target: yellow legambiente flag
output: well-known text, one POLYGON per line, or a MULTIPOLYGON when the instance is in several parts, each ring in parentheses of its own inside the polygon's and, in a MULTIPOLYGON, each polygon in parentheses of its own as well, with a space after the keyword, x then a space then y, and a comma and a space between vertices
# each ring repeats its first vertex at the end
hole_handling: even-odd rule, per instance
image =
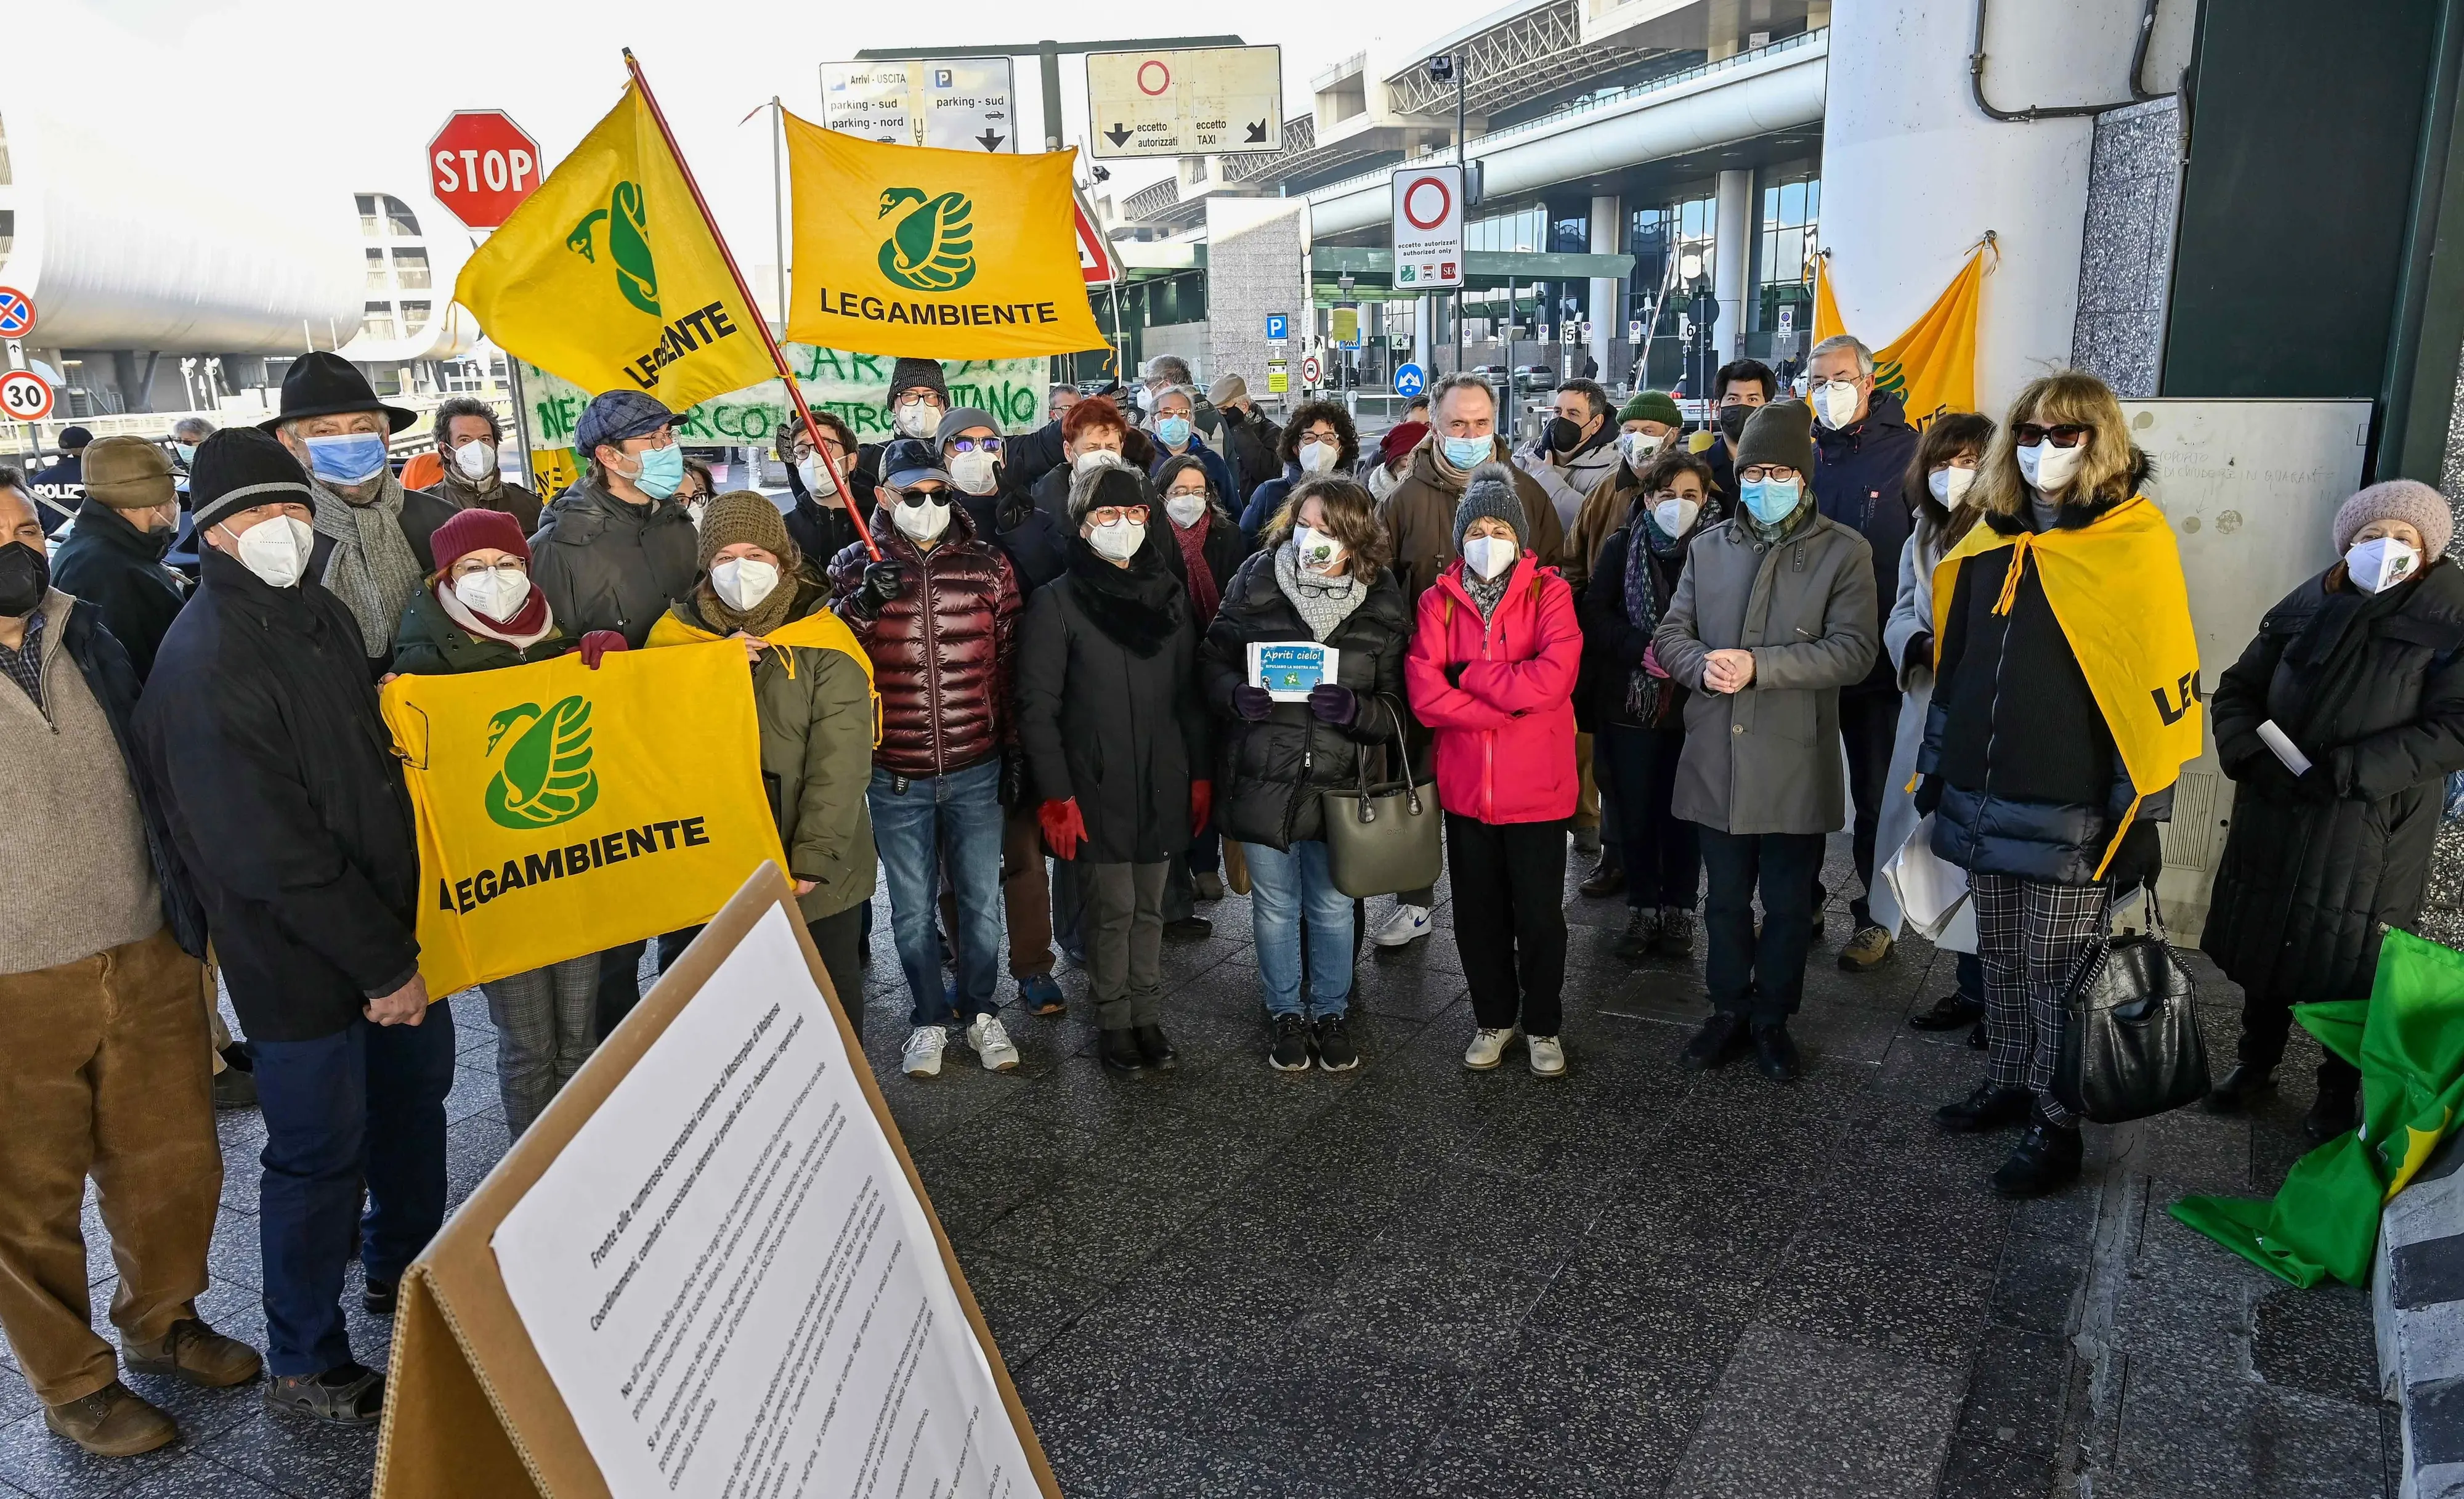
POLYGON ((573 654, 539 664, 458 675, 401 675, 383 689, 382 707, 403 759, 414 808, 424 882, 416 927, 422 974, 435 995, 694 925, 711 916, 765 859, 786 866, 762 785, 756 708, 737 641, 649 651, 610 653, 594 672, 573 654))
MULTIPOLYGON (((1919 427, 1941 413, 1974 410, 1974 375, 1977 323, 1987 252, 1994 248, 1990 237, 1973 248, 1963 267, 1934 303, 1894 342, 1875 349, 1877 388, 1901 395, 1908 420, 1919 427)), ((1839 311, 1826 257, 1818 257, 1815 287, 1814 342, 1847 331, 1839 311)))
POLYGON ((784 120, 794 207, 793 292, 786 329, 789 340, 869 353, 972 360, 1094 350, 1107 344, 1092 316, 1078 260, 1069 151, 1013 156, 879 143, 818 127, 790 114, 784 120))
POLYGON ((628 387, 652 394, 675 411, 776 376, 760 329, 637 83, 629 83, 621 100, 467 262, 455 284, 454 298, 470 309, 495 343, 590 391, 628 387))
POLYGON ((2175 537, 2163 512, 2144 496, 2136 496, 2084 526, 2006 536, 1980 522, 1935 566, 1933 640, 1945 640, 1960 566, 1967 559, 2003 547, 2015 548, 1992 612, 2006 615, 2013 605, 2023 571, 2033 566, 2130 777, 2136 796, 2097 869, 2100 878, 2143 799, 2175 783, 2182 767, 2203 752, 2203 723, 2197 646, 2175 537))

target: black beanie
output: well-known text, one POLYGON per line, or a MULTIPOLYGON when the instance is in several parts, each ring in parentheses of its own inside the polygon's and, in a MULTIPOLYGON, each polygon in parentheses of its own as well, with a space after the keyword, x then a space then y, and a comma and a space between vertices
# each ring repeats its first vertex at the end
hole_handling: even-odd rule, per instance
POLYGON ((298 462, 275 436, 254 428, 230 428, 213 433, 199 445, 188 474, 192 525, 201 533, 230 514, 268 504, 297 502, 315 510, 315 495, 298 462))
POLYGON ((899 393, 914 387, 927 387, 937 393, 945 411, 951 403, 942 364, 937 360, 904 357, 896 360, 885 403, 894 410, 899 393))

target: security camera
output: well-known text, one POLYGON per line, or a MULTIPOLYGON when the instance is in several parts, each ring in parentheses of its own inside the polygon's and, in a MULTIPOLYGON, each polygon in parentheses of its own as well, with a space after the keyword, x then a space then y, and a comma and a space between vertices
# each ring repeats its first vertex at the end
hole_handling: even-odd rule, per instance
POLYGON ((1453 81, 1455 75, 1455 60, 1451 55, 1438 55, 1427 59, 1426 66, 1428 74, 1435 82, 1443 83, 1453 81))
POLYGON ((1101 165, 1094 165, 1091 169, 1094 182, 1101 183, 1109 181, 1111 174, 1109 169, 1101 165))

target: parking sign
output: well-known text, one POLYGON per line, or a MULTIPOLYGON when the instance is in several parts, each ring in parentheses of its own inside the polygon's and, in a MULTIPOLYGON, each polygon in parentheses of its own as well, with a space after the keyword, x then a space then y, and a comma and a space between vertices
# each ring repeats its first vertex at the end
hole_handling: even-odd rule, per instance
POLYGON ((1265 338, 1271 342, 1283 342, 1288 339, 1288 316, 1285 314, 1271 314, 1265 316, 1265 338))

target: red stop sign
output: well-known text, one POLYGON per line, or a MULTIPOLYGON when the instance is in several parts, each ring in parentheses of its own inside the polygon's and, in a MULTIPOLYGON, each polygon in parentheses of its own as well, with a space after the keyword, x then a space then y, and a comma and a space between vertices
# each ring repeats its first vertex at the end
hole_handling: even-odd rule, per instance
POLYGON ((498 227, 539 184, 544 173, 535 142, 502 111, 460 111, 451 116, 429 146, 431 194, 471 229, 492 229, 498 227))

